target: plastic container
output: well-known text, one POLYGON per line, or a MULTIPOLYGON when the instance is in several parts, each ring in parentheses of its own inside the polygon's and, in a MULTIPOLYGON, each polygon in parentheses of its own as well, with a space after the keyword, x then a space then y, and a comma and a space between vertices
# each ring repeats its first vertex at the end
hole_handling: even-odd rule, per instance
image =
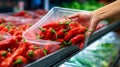
MULTIPOLYGON (((44 45, 53 44, 53 45, 60 44, 60 42, 58 42, 47 40, 38 39, 35 37, 35 33, 38 31, 38 27, 42 27, 42 26, 51 22, 54 22, 64 18, 66 16, 68 16, 74 14, 78 12, 89 13, 89 11, 86 11, 78 10, 65 8, 55 7, 51 9, 44 17, 31 27, 23 33, 23 36, 26 40, 27 41, 32 43, 44 45)), ((81 20, 82 23, 80 24, 85 23, 84 26, 89 26, 90 23, 87 23, 90 21, 86 21, 82 22, 81 20)))
POLYGON ((65 8, 55 7, 53 8, 40 20, 30 28, 23 33, 23 37, 29 42, 37 44, 45 45, 50 44, 55 44, 53 45, 57 44, 61 44, 58 42, 46 40, 38 39, 35 37, 35 33, 38 31, 38 27, 41 27, 46 24, 54 21, 58 21, 60 19, 66 17, 64 16, 68 16, 80 11, 80 10, 67 9, 65 8))

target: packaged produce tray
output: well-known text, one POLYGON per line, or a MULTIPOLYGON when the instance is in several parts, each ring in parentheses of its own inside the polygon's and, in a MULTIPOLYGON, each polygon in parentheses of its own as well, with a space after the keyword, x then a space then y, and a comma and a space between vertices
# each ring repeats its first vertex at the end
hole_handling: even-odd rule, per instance
MULTIPOLYGON (((49 11, 43 18, 31 27, 23 33, 23 36, 26 40, 27 41, 31 43, 37 44, 41 46, 42 48, 42 46, 52 44, 53 49, 57 44, 58 46, 59 42, 55 41, 51 41, 47 40, 39 39, 34 38, 35 33, 38 31, 38 27, 42 27, 44 25, 50 23, 48 22, 56 21, 60 19, 78 12, 90 12, 88 11, 84 11, 71 9, 56 7, 55 7, 49 11)), ((78 46, 67 46, 65 47, 64 47, 50 54, 48 54, 48 55, 33 62, 26 65, 25 67, 34 67, 32 66, 39 67, 48 67, 52 66, 57 63, 66 61, 63 59, 68 58, 80 51, 78 46)), ((114 23, 110 25, 104 27, 96 31, 95 32, 90 38, 89 37, 88 44, 89 44, 98 38, 102 36, 112 30, 118 27, 120 24, 119 22, 115 22, 117 23, 114 23)), ((87 26, 89 25, 85 25, 83 26, 87 26)), ((84 47, 86 47, 85 44, 84 47)))

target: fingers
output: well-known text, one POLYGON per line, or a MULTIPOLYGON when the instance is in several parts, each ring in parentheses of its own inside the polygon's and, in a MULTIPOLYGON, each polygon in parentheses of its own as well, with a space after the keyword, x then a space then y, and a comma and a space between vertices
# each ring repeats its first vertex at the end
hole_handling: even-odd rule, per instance
POLYGON ((91 18, 89 30, 87 31, 85 35, 86 35, 86 37, 92 36, 91 35, 95 30, 99 22, 99 20, 97 16, 94 16, 91 18))
POLYGON ((77 13, 72 15, 67 18, 72 19, 74 19, 72 20, 79 19, 81 21, 88 21, 90 18, 91 17, 90 12, 79 12, 77 13))
POLYGON ((85 13, 87 12, 83 13, 85 12, 81 12, 74 14, 68 17, 70 19, 74 19, 79 18, 81 20, 85 19, 83 20, 89 20, 90 22, 89 32, 88 30, 85 35, 87 36, 85 37, 88 37, 93 33, 96 28, 98 24, 99 20, 98 21, 99 17, 97 15, 93 16, 95 14, 88 12, 90 13, 85 13))
POLYGON ((74 14, 68 17, 70 19, 78 18, 79 17, 79 13, 75 13, 77 14, 74 14))

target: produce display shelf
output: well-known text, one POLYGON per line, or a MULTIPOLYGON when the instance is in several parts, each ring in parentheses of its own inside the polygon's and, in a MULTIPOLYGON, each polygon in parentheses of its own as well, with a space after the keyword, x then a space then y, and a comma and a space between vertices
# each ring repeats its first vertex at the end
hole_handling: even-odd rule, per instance
MULTIPOLYGON (((107 26, 103 28, 98 31, 97 31, 90 37, 88 41, 88 45, 87 46, 91 45, 90 44, 98 39, 104 35, 110 32, 111 31, 115 30, 115 29, 119 28, 120 22, 120 21, 118 21, 114 23, 107 26)), ((59 66, 60 65, 65 62, 65 61, 69 59, 76 54, 82 50, 79 50, 74 53, 68 56, 62 60, 59 60, 61 61, 54 63, 56 64, 51 67, 54 67, 59 66)), ((113 61, 112 67, 114 67, 114 64, 115 66, 118 61, 120 56, 119 57, 120 53, 117 58, 116 56, 116 58, 114 62, 113 61)), ((83 50, 84 50, 84 49, 83 48, 83 50)))
MULTIPOLYGON (((25 67, 57 67, 58 66, 67 60, 71 57, 76 54, 80 51, 82 50, 78 50, 80 49, 76 46, 68 46, 66 47, 65 47, 61 49, 46 56, 31 63, 26 65, 25 67)), ((88 41, 88 45, 87 46, 91 45, 89 44, 91 43, 98 39, 109 32, 119 27, 120 25, 120 21, 116 21, 118 22, 115 22, 109 25, 104 27, 101 29, 97 31, 90 37, 88 41)))

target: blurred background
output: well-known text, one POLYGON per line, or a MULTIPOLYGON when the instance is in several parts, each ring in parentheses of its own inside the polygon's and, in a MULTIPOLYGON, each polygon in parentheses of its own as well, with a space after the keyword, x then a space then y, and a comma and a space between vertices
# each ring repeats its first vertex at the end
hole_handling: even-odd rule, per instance
POLYGON ((0 0, 0 11, 1 13, 10 12, 17 12, 23 10, 32 10, 43 9, 48 11, 50 9, 55 6, 63 7, 68 8, 78 9, 85 10, 94 10, 105 5, 114 1, 116 0, 0 0))

